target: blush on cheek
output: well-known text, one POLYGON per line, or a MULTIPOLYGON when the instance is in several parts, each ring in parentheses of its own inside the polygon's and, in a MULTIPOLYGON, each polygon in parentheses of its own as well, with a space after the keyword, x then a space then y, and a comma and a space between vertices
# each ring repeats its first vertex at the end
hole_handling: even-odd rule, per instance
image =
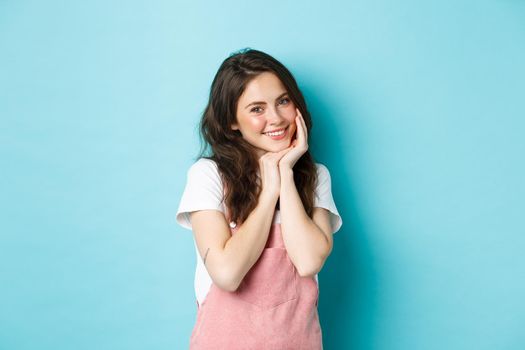
POLYGON ((251 128, 252 130, 257 131, 260 133, 262 133, 264 130, 264 123, 260 120, 253 120, 250 122, 251 128))
POLYGON ((295 118, 297 115, 295 108, 289 108, 291 109, 287 110, 287 118, 291 124, 292 123, 295 124, 295 118))

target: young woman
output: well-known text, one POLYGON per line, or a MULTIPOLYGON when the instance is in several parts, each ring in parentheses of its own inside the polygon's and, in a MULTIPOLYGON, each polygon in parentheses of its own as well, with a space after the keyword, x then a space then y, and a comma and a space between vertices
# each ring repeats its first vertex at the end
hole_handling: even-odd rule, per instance
POLYGON ((326 166, 314 162, 308 150, 308 136, 312 123, 304 98, 289 70, 273 57, 259 50, 240 50, 223 61, 212 83, 209 100, 200 124, 204 145, 199 158, 188 170, 187 181, 177 212, 177 223, 193 231, 197 258, 195 285, 197 301, 197 318, 190 340, 190 349, 316 349, 322 349, 322 334, 318 316, 318 274, 332 249, 332 236, 343 224, 332 197, 330 175, 326 166))

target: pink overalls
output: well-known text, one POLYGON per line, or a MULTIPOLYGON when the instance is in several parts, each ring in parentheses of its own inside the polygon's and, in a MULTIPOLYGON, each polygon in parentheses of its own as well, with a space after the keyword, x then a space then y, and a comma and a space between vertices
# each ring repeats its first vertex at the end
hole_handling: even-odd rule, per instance
MULTIPOLYGON (((319 290, 314 277, 300 277, 285 250, 280 224, 272 224, 268 240, 261 256, 246 275, 237 290, 233 292, 224 291, 212 283, 210 290, 198 309, 196 322, 190 340, 190 350, 295 350, 322 350, 322 336, 317 309, 319 290)), ((233 228, 230 233, 235 234, 238 228, 233 228)))

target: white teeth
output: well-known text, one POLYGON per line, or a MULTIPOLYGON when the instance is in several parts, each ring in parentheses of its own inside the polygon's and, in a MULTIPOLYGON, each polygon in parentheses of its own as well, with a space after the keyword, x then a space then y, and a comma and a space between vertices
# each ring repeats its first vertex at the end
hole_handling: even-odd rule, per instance
POLYGON ((276 132, 265 133, 266 135, 271 136, 278 136, 284 134, 285 130, 283 128, 283 130, 276 132))

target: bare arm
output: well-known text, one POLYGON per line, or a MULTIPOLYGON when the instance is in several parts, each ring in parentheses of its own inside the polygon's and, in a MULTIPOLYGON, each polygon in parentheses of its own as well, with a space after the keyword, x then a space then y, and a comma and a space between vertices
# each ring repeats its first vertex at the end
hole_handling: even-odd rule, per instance
POLYGON ((223 213, 215 210, 208 210, 196 211, 191 214, 192 225, 196 242, 200 255, 206 258, 205 266, 215 284, 223 289, 231 291, 236 290, 247 273, 259 258, 266 244, 270 230, 280 189, 280 179, 278 162, 288 149, 275 153, 269 152, 259 158, 259 165, 262 188, 255 208, 232 236, 223 213))
POLYGON ((312 276, 319 272, 324 264, 332 249, 333 241, 329 212, 323 208, 314 208, 313 218, 310 218, 307 214, 302 203, 293 179, 293 171, 289 169, 281 169, 281 195, 280 200, 281 226, 284 243, 288 253, 298 272, 302 276, 312 276))
POLYGON ((296 139, 292 141, 292 149, 280 160, 279 165, 281 185, 280 194, 281 228, 284 243, 290 258, 301 276, 312 276, 319 272, 332 249, 333 241, 329 212, 322 208, 314 208, 312 220, 307 214, 297 191, 293 176, 293 168, 297 161, 308 150, 308 128, 298 108, 295 121, 297 128, 296 139))
POLYGON ((259 258, 266 244, 271 226, 277 198, 262 193, 256 207, 238 229, 236 233, 232 236, 226 219, 223 213, 215 210, 207 210, 195 211, 190 214, 194 234, 198 250, 209 274, 215 284, 222 289, 230 291, 236 290, 247 273, 259 258))

